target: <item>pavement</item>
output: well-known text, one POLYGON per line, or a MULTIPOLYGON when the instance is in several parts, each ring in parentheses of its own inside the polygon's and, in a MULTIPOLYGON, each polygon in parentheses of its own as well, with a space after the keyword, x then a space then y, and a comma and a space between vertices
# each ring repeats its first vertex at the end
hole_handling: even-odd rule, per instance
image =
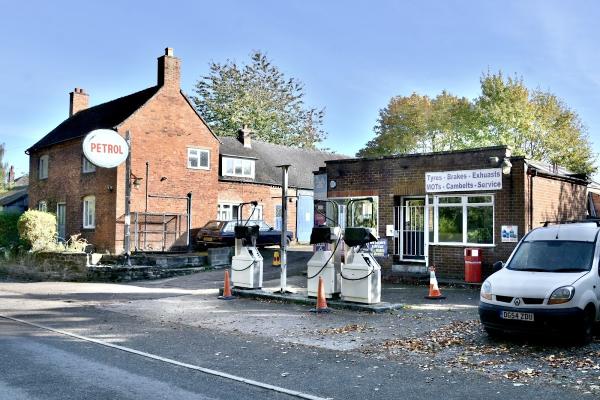
MULTIPOLYGON (((260 300, 240 299, 225 301, 216 299, 223 277, 223 270, 161 280, 118 284, 43 282, 32 283, 0 282, 0 315, 5 315, 153 354, 325 398, 346 399, 376 398, 381 399, 446 397, 450 399, 479 398, 503 399, 597 397, 600 393, 600 341, 581 347, 517 339, 495 340, 488 339, 477 321, 478 290, 443 286, 444 301, 425 300, 426 286, 384 285, 382 300, 405 304, 402 309, 382 314, 341 310, 319 315, 308 312, 311 306, 260 300)), ((175 366, 0 318, 0 399, 27 398, 104 398, 143 399, 165 398, 266 399, 291 397, 175 366)), ((300 289, 305 285, 304 265, 310 253, 301 249, 290 251, 289 286, 300 289)), ((265 288, 277 288, 279 270, 267 264, 265 288)))

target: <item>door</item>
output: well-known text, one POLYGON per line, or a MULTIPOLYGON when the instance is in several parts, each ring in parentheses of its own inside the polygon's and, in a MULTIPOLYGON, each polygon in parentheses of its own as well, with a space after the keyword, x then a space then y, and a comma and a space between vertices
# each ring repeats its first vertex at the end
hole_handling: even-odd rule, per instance
POLYGON ((425 256, 424 252, 425 248, 425 198, 403 198, 400 215, 400 228, 401 226, 400 238, 401 258, 405 260, 425 261, 425 256))
POLYGON ((314 203, 313 196, 305 194, 299 194, 297 203, 296 224, 296 235, 298 242, 305 243, 309 243, 314 221, 314 203))
POLYGON ((58 203, 57 206, 56 219, 57 217, 57 233, 60 241, 66 241, 66 203, 58 203))

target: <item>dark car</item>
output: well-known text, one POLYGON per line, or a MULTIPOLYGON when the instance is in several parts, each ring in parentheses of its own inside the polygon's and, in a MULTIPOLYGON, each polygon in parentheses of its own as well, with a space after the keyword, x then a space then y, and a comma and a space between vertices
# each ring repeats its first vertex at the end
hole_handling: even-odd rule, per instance
MULTIPOLYGON (((239 222, 235 220, 227 221, 212 220, 207 223, 199 231, 196 238, 197 243, 200 247, 219 246, 234 246, 235 242, 234 231, 235 224, 259 225, 259 236, 257 240, 257 247, 261 247, 273 245, 279 245, 281 241, 281 231, 275 229, 261 220, 256 220, 244 221, 239 222)), ((286 231, 287 245, 292 241, 293 235, 292 231, 286 231)))

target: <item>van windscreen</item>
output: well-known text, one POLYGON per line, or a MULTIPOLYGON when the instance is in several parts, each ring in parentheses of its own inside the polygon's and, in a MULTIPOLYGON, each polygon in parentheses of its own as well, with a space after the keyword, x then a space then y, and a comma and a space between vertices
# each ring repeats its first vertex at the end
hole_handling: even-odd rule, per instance
POLYGON ((549 240, 547 241, 533 241, 521 243, 509 264, 507 268, 511 270, 549 272, 576 272, 587 271, 591 269, 592 262, 594 253, 595 243, 591 242, 556 240, 549 240))

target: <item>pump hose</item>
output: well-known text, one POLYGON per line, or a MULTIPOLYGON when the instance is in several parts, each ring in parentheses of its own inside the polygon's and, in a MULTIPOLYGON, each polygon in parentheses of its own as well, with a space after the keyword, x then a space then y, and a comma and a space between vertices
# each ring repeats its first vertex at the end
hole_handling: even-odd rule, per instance
POLYGON ((334 256, 339 244, 341 241, 341 235, 340 235, 330 256, 323 266, 320 269, 317 273, 312 276, 306 278, 309 280, 312 279, 320 275, 320 274, 324 269, 330 261, 334 256))
POLYGON ((233 268, 233 264, 231 267, 232 272, 233 271, 240 272, 244 271, 248 269, 254 265, 256 261, 252 261, 252 263, 246 267, 241 269, 237 269, 233 268))
MULTIPOLYGON (((357 281, 361 280, 366 279, 372 275, 375 271, 375 269, 368 260, 365 260, 370 267, 371 267, 371 271, 365 276, 357 278, 348 278, 343 275, 343 271, 340 271, 340 274, 343 279, 349 281, 357 281)), ((369 249, 368 253, 371 254, 370 250, 369 249)))

